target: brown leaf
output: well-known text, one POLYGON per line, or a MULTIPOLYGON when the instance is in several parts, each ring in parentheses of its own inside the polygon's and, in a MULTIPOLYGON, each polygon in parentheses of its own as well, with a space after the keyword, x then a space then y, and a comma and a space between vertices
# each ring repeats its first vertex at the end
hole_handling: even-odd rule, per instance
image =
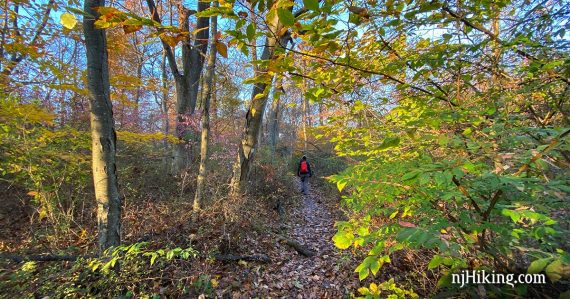
POLYGON ((227 47, 224 43, 220 42, 216 42, 216 48, 219 54, 225 58, 228 58, 228 51, 227 47))
POLYGON ((123 29, 125 34, 127 34, 139 31, 142 27, 141 25, 123 25, 123 29))
POLYGON ((399 221, 399 223, 401 226, 413 228, 414 227, 416 227, 416 225, 412 223, 404 221, 399 221))

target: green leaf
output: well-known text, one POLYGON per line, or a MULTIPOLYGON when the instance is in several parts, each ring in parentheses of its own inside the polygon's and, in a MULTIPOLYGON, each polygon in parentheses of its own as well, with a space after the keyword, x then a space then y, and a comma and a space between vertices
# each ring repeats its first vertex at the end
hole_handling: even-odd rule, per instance
POLYGON ((369 268, 366 268, 362 269, 362 270, 358 272, 359 276, 359 280, 361 280, 361 281, 365 279, 365 278, 369 276, 369 272, 370 272, 369 268))
POLYGON ((388 256, 383 256, 383 257, 379 259, 375 256, 367 256, 362 262, 355 270, 355 272, 359 273, 359 279, 362 280, 369 276, 370 271, 371 272, 372 272, 374 276, 379 270, 385 261, 386 262, 390 262, 390 260, 388 256))
POLYGON ((158 255, 157 253, 153 253, 151 257, 150 263, 151 267, 153 265, 155 261, 158 256, 158 255))
POLYGON ((439 287, 441 287, 450 286, 452 281, 450 273, 446 273, 438 280, 437 285, 439 287))
POLYGON ((409 172, 402 176, 402 181, 406 181, 411 180, 417 177, 421 172, 416 170, 416 171, 409 172))
POLYGON ((381 260, 375 260, 370 263, 370 270, 374 276, 376 275, 379 270, 382 266, 384 262, 384 260, 380 261, 381 260))
POLYGON ((319 11, 319 5, 318 0, 303 0, 304 7, 310 10, 317 11, 319 11))
POLYGON ((279 8, 278 7, 277 12, 279 19, 283 25, 289 27, 293 26, 294 22, 295 22, 295 18, 291 11, 289 9, 285 8, 279 8))
POLYGON ((254 23, 250 23, 247 27, 246 29, 246 33, 247 37, 250 42, 253 41, 253 40, 255 36, 255 25, 254 23))
POLYGON ((171 250, 167 252, 166 257, 167 260, 171 260, 174 256, 174 253, 176 253, 172 250, 171 250))
POLYGON ((382 150, 399 145, 400 141, 400 138, 398 137, 387 137, 387 139, 386 137, 380 146, 379 146, 378 150, 382 150))
POLYGON ((389 219, 393 219, 398 213, 400 211, 397 210, 393 212, 389 217, 389 219))
POLYGON ((368 227, 362 226, 363 227, 358 227, 357 231, 358 235, 362 236, 366 236, 369 235, 369 231, 368 227))
POLYGON ((64 27, 69 29, 73 29, 77 23, 77 21, 76 17, 72 14, 65 12, 67 13, 63 13, 60 18, 60 22, 64 27))
POLYGON ((430 270, 437 267, 441 264, 442 264, 444 260, 441 256, 437 255, 435 255, 429 263, 428 265, 428 269, 430 270))
POLYGON ((319 88, 315 91, 314 95, 316 99, 317 98, 325 91, 324 88, 319 88))
POLYGON ((547 265, 552 259, 553 258, 541 258, 543 259, 538 259, 532 262, 529 267, 527 271, 527 273, 532 274, 540 273, 547 265))
POLYGON ((348 234, 343 232, 339 232, 331 239, 333 240, 336 247, 340 249, 346 249, 352 245, 352 242, 355 236, 351 233, 348 234))
POLYGON ((503 209, 501 213, 502 213, 502 215, 510 217, 513 222, 516 223, 521 219, 521 216, 519 212, 513 210, 503 209))

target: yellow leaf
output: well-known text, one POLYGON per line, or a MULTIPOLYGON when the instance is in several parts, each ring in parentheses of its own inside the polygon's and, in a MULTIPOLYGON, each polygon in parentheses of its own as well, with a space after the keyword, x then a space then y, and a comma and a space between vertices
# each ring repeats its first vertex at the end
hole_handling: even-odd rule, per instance
POLYGON ((60 18, 60 22, 64 27, 69 29, 73 29, 77 23, 77 21, 76 17, 72 14, 65 12, 67 13, 63 13, 60 18))
POLYGON ((200 32, 204 30, 206 30, 210 28, 208 27, 202 27, 204 28, 199 28, 193 31, 192 30, 192 35, 195 35, 200 32))
POLYGON ((219 284, 219 283, 216 279, 212 278, 211 281, 212 287, 217 288, 219 284))
POLYGON ((47 217, 47 212, 45 208, 43 206, 39 211, 39 220, 41 220, 47 217))
POLYGON ((257 109, 253 108, 251 110, 252 116, 255 116, 256 110, 257 109))
POLYGON ((377 295, 379 292, 378 293, 378 288, 377 284, 373 283, 371 283, 369 288, 371 292, 373 295, 377 295))

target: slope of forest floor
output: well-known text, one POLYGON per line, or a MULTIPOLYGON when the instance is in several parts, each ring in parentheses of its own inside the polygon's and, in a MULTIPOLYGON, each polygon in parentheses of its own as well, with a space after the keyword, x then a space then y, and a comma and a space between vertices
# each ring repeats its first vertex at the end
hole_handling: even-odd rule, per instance
MULTIPOLYGON (((145 272, 128 274, 122 285, 116 287, 119 293, 133 288, 156 294, 183 298, 203 295, 207 297, 230 298, 275 297, 298 298, 343 298, 355 293, 359 283, 354 268, 359 264, 356 258, 335 248, 331 240, 335 233, 334 222, 342 218, 338 197, 328 195, 315 187, 306 195, 299 193, 297 178, 292 184, 287 177, 275 184, 257 191, 257 198, 253 195, 246 198, 215 202, 207 209, 197 214, 191 213, 191 203, 183 200, 163 200, 150 194, 148 198, 135 201, 125 200, 123 224, 123 244, 148 242, 150 249, 185 247, 190 246, 200 252, 196 258, 187 261, 179 260, 162 268, 151 267, 145 272), (215 256, 262 256, 270 259, 263 261, 217 261, 215 256), (310 252, 312 256, 303 256, 286 241, 292 241, 310 252), (135 285, 139 279, 146 285, 135 285)), ((59 252, 65 254, 92 255, 95 247, 95 237, 87 237, 80 242, 74 238, 53 243, 36 242, 33 232, 41 227, 31 227, 24 229, 32 214, 13 213, 18 209, 3 209, 2 223, 20 223, 20 225, 5 225, 2 231, 5 252, 24 256, 59 252), (72 253, 69 248, 75 248, 72 253)), ((24 281, 12 280, 14 274, 19 272, 23 264, 2 261, 3 265, 0 277, 2 294, 7 295, 26 289, 26 293, 35 296, 50 295, 54 287, 50 283, 64 285, 75 270, 73 262, 60 261, 40 262, 24 281), (40 277, 48 273, 54 277, 53 281, 30 279, 36 275, 40 277)), ((85 281, 70 283, 81 284, 95 294, 103 295, 108 290, 98 290, 92 286, 100 284, 89 275, 85 281)), ((21 205, 21 200, 26 194, 4 194, 13 201, 15 205, 21 205)), ((95 227, 86 224, 84 235, 95 236, 95 227)))
MULTIPOLYGON (((177 298, 194 298, 202 295, 211 298, 350 298, 357 294, 357 289, 367 282, 360 282, 354 271, 362 257, 353 252, 337 250, 331 240, 336 231, 333 223, 344 219, 338 195, 332 195, 313 184, 308 195, 300 194, 297 178, 288 177, 277 180, 271 179, 258 187, 253 195, 239 199, 217 201, 200 213, 191 212, 191 202, 181 199, 163 200, 150 194, 148 198, 125 202, 123 225, 123 244, 148 243, 148 250, 180 247, 197 249, 198 256, 188 260, 164 261, 153 266, 142 256, 138 264, 125 264, 116 278, 104 278, 95 272, 86 272, 72 262, 66 261, 38 263, 32 272, 14 280, 25 266, 17 263, 3 264, 0 276, 0 294, 7 295, 23 291, 33 297, 58 294, 57 287, 65 289, 66 284, 88 290, 90 295, 103 296, 131 292, 135 294, 149 294, 177 298), (233 257, 264 257, 261 261, 242 259, 223 261, 218 256, 233 257), (114 290, 98 287, 109 284, 112 279, 116 284, 114 290), (311 254, 305 257, 293 243, 311 254), (50 276, 50 280, 32 278, 50 276), (136 273, 130 269, 135 266, 139 269, 136 273), (79 274, 78 279, 69 279, 79 274)), ((66 242, 51 243, 52 248, 46 243, 34 244, 32 234, 8 235, 8 229, 2 232, 12 252, 17 254, 70 253, 63 249, 77 246, 78 240, 71 238, 66 242)), ((394 255, 393 264, 385 266, 374 282, 401 277, 404 265, 413 266, 420 259, 394 255)), ((92 255, 95 244, 95 237, 86 237, 75 253, 92 255)), ((22 213, 5 213, 1 221, 8 224, 17 220, 23 223, 29 221, 22 213)), ((95 228, 90 226, 87 236, 95 236, 95 228)))

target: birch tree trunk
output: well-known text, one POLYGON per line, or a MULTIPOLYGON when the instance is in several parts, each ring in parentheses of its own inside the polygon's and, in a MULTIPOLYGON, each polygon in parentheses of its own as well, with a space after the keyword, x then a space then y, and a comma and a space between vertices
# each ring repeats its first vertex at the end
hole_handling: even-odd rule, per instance
POLYGON ((202 93, 204 94, 203 111, 201 122, 202 127, 201 132, 200 163, 199 171, 197 179, 197 186, 192 209, 197 210, 201 209, 205 183, 206 182, 209 139, 210 127, 210 100, 212 96, 213 88, 213 81, 216 59, 217 50, 215 45, 217 41, 217 17, 212 15, 211 26, 211 38, 210 51, 208 57, 207 68, 202 93))
MULTIPOLYGON (((86 48, 87 68, 87 77, 89 94, 90 116, 92 143, 92 167, 95 193, 97 204, 97 218, 99 238, 99 246, 100 252, 110 247, 120 245, 121 217, 121 201, 119 195, 115 161, 116 149, 116 139, 110 91, 107 48, 105 31, 95 28, 93 19, 84 16, 83 24, 86 48)), ((96 17, 100 15, 93 9, 96 7, 105 6, 104 0, 85 0, 83 9, 86 13, 96 17)))

